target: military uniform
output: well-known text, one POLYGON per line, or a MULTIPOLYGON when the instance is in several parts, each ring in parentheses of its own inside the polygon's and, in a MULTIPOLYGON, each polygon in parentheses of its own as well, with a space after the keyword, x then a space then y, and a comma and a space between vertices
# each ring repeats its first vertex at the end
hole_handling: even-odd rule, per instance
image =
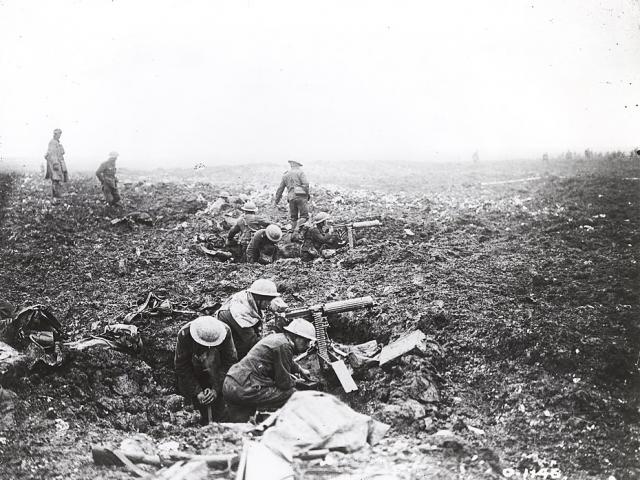
POLYGON ((277 259, 278 253, 277 245, 267 237, 266 229, 261 229, 254 234, 246 250, 246 261, 250 263, 255 263, 268 264, 273 262, 277 259))
POLYGON ((224 380, 223 393, 225 400, 229 406, 231 420, 242 421, 242 418, 233 418, 236 414, 243 415, 250 414, 257 409, 273 409, 282 407, 295 391, 295 382, 291 374, 300 372, 300 368, 294 361, 294 348, 293 343, 284 333, 270 335, 260 340, 242 360, 230 368, 224 380))
POLYGON ((225 407, 222 392, 223 383, 225 375, 229 369, 237 360, 237 354, 232 336, 229 327, 225 326, 227 334, 224 340, 220 345, 213 347, 207 347, 196 342, 190 332, 190 323, 182 327, 178 334, 174 362, 176 374, 176 380, 179 392, 201 412, 202 424, 206 424, 207 412, 207 407, 200 404, 197 395, 208 388, 216 391, 217 397, 211 406, 213 420, 223 421, 225 407))
POLYGON ((280 202, 285 186, 287 189, 287 197, 289 204, 290 217, 294 226, 294 230, 297 231, 298 227, 308 220, 309 216, 307 203, 310 197, 309 190, 309 183, 303 171, 297 166, 292 166, 292 168, 283 175, 281 182, 277 190, 275 200, 276 204, 280 202))
POLYGON ((54 137, 50 140, 45 158, 47 161, 47 169, 45 179, 51 179, 52 183, 52 193, 53 197, 60 197, 62 193, 61 181, 68 182, 68 176, 66 164, 64 158, 65 151, 59 140, 54 137))
POLYGON ((316 225, 304 225, 301 232, 302 239, 301 254, 302 260, 312 260, 320 256, 323 249, 328 248, 336 248, 341 246, 341 240, 337 235, 333 234, 325 233, 316 225))
POLYGON ((243 290, 234 294, 225 301, 216 314, 216 317, 230 328, 233 338, 238 358, 242 359, 249 351, 260 339, 264 314, 258 307, 252 294, 247 290, 243 290))
POLYGON ((120 196, 118 191, 117 184, 115 160, 114 158, 110 158, 102 163, 101 164, 96 172, 96 175, 102 184, 102 188, 106 201, 111 205, 117 204, 120 200, 120 196))
POLYGON ((238 242, 240 255, 239 258, 240 261, 246 261, 246 250, 254 234, 259 230, 269 225, 269 222, 263 218, 253 213, 244 213, 232 227, 228 233, 228 238, 229 242, 234 240, 235 236, 239 234, 238 242))

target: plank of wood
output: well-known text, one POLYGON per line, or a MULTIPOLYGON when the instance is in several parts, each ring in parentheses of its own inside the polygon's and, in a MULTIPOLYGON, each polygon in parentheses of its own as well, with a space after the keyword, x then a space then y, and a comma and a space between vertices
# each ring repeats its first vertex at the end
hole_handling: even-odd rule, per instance
POLYGON ((331 366, 342 386, 343 390, 348 393, 359 389, 358 388, 350 373, 345 364, 343 360, 341 360, 330 363, 331 366))
POLYGON ((416 330, 401 337, 397 340, 388 345, 384 346, 380 354, 379 363, 381 366, 403 355, 412 350, 424 342, 426 336, 421 330, 416 330))

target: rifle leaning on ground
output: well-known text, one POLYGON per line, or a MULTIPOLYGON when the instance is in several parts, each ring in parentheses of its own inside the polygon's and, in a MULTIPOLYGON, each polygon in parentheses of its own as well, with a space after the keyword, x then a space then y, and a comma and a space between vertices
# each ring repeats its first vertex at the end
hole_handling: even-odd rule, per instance
POLYGON ((313 323, 316 333, 316 345, 319 357, 324 364, 331 367, 340 381, 343 388, 347 393, 351 391, 357 390, 357 386, 353 380, 343 360, 340 359, 332 360, 329 350, 330 342, 327 333, 328 322, 326 317, 330 314, 337 314, 372 307, 376 304, 371 296, 366 296, 357 298, 337 301, 306 307, 290 309, 286 311, 282 314, 288 323, 297 318, 301 318, 313 323))
MULTIPOLYGON (((372 220, 370 221, 363 221, 350 223, 346 223, 333 225, 334 229, 345 229, 348 242, 350 248, 353 248, 355 243, 354 238, 354 229, 359 228, 363 228, 376 226, 380 226, 381 222, 378 220, 372 220)), ((342 239, 344 235, 340 235, 342 239)))

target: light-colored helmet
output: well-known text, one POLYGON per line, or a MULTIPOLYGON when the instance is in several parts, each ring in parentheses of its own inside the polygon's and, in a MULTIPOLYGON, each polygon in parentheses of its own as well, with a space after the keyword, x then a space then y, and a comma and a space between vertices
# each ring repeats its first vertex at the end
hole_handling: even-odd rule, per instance
POLYGON ((315 213, 313 220, 313 224, 318 224, 328 220, 331 218, 330 214, 329 214, 325 212, 320 212, 316 214, 315 213))
POLYGON ((268 226, 267 226, 266 230, 265 230, 267 238, 273 242, 279 242, 282 237, 282 231, 279 226, 275 225, 276 224, 272 224, 268 226))
POLYGON ((56 133, 62 133, 62 130, 58 128, 54 129, 53 133, 55 134, 56 133))
POLYGON ((254 213, 257 211, 257 207, 255 203, 255 202, 248 200, 241 208, 242 211, 254 213))
POLYGON ((224 323, 217 319, 211 316, 201 316, 190 322, 189 330, 194 341, 204 346, 211 347, 220 345, 224 340, 226 338, 227 330, 224 323))
POLYGON ((229 198, 230 196, 229 192, 225 191, 223 191, 217 196, 220 197, 225 198, 229 198))
POLYGON ((290 324, 284 327, 284 330, 301 337, 305 338, 309 340, 316 340, 316 333, 315 328, 312 323, 306 320, 299 318, 295 318, 290 324))
POLYGON ((252 283, 248 290, 251 293, 264 296, 271 297, 276 297, 281 295, 277 291, 277 287, 273 281, 266 279, 258 279, 252 283))
POLYGON ((109 154, 109 158, 117 158, 119 156, 118 152, 114 151, 111 151, 109 154))

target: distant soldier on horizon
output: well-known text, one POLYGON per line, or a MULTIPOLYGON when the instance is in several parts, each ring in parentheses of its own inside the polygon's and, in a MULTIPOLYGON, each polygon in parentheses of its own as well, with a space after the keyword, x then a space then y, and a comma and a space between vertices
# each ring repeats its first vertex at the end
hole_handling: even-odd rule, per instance
POLYGON ((304 172, 301 170, 302 164, 294 160, 289 160, 290 168, 283 176, 276 193, 275 200, 276 205, 280 202, 285 186, 287 189, 287 197, 289 205, 289 212, 293 227, 292 237, 295 237, 301 225, 307 222, 309 218, 308 206, 307 204, 310 198, 309 187, 309 183, 304 172))
POLYGON ((45 179, 51 179, 52 183, 52 195, 54 199, 62 196, 62 182, 68 182, 68 174, 64 156, 65 152, 59 140, 62 133, 61 129, 57 128, 53 132, 53 136, 48 145, 48 150, 44 157, 47 161, 47 165, 45 179))
POLYGON ((116 151, 110 152, 107 160, 101 163, 96 172, 97 177, 101 183, 105 199, 109 205, 114 206, 118 205, 121 199, 117 188, 116 167, 116 161, 119 155, 116 151))
POLYGON ((473 163, 476 164, 479 162, 479 154, 477 150, 473 153, 472 157, 473 163))

